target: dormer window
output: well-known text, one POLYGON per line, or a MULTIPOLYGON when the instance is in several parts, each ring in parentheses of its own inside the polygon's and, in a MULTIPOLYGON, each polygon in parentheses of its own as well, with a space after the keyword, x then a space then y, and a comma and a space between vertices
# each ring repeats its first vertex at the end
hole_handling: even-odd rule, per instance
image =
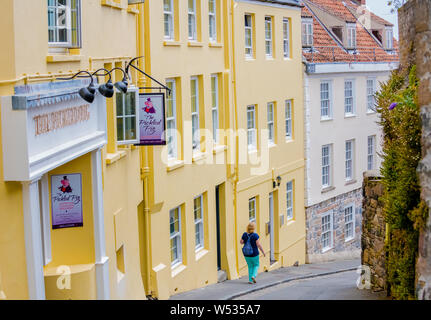
POLYGON ((393 30, 391 26, 390 28, 386 28, 386 49, 393 49, 393 30))
POLYGON ((354 23, 348 23, 347 26, 347 44, 348 48, 355 48, 356 46, 356 24, 354 23))
POLYGON ((311 47, 313 44, 313 19, 311 18, 303 18, 302 21, 302 43, 304 47, 311 47))
POLYGON ((343 36, 342 27, 334 27, 333 26, 332 31, 337 38, 341 41, 339 42, 343 42, 343 36))

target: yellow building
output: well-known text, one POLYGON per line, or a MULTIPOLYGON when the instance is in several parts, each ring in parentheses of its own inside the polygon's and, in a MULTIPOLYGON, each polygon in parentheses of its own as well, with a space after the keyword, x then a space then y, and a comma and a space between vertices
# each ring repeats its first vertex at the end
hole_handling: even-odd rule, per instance
MULTIPOLYGON (((164 300, 174 294, 215 283, 222 278, 234 279, 248 273, 239 240, 249 221, 255 219, 267 257, 261 260, 261 271, 305 262, 305 247, 302 67, 300 33, 300 8, 297 1, 229 0, 146 0, 144 4, 130 5, 124 0, 5 0, 1 3, 0 26, 10 32, 0 34, 0 40, 4 48, 0 53, 1 138, 0 171, 0 299, 144 299, 148 295, 164 300), (157 87, 157 83, 134 70, 127 95, 116 92, 112 99, 96 93, 94 103, 86 103, 77 92, 90 84, 90 79, 56 80, 69 77, 81 70, 93 73, 99 69, 125 68, 127 61, 136 56, 145 56, 138 63, 145 72, 166 85, 172 92, 166 96, 167 146, 134 146, 131 142, 137 134, 129 104, 137 105, 139 88, 157 87), (73 221, 63 221, 68 208, 77 209, 73 221), (64 203, 73 194, 77 203, 64 203)), ((110 77, 101 69, 96 86, 104 84, 110 77)), ((112 72, 112 82, 121 81, 124 75, 118 70, 112 72)))

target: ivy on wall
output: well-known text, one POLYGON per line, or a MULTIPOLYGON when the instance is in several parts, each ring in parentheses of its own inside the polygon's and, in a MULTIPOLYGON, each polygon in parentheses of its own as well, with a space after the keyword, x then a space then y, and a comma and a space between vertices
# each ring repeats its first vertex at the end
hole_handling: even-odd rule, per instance
POLYGON ((386 251, 387 255, 386 264, 388 292, 394 299, 415 299, 415 267, 417 255, 419 230, 424 226, 428 212, 427 206, 420 200, 420 187, 418 175, 416 169, 421 158, 421 125, 419 109, 417 101, 417 92, 418 80, 416 76, 416 67, 413 66, 404 72, 394 71, 389 81, 383 84, 376 96, 378 108, 381 117, 380 124, 383 129, 384 142, 382 155, 383 159, 381 171, 384 188, 383 201, 384 205, 383 209, 387 226, 388 237, 386 243, 386 251))

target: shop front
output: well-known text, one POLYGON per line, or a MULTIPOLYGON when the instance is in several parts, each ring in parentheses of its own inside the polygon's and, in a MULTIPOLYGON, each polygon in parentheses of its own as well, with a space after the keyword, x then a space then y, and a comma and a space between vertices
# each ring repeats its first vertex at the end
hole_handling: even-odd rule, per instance
POLYGON ((33 299, 109 299, 108 259, 106 251, 104 224, 102 164, 102 148, 107 143, 106 120, 106 99, 98 93, 92 103, 88 103, 79 96, 78 90, 88 85, 88 80, 74 80, 62 82, 45 83, 15 87, 15 95, 1 98, 1 118, 4 178, 5 182, 11 181, 20 182, 22 186, 22 203, 24 218, 25 253, 27 273, 28 298, 33 299))

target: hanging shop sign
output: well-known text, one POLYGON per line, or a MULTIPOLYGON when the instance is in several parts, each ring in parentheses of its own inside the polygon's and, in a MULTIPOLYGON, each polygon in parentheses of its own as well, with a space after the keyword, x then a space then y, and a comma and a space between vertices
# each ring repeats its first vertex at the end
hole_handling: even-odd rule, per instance
POLYGON ((139 145, 166 145, 165 130, 165 93, 143 93, 139 95, 139 145))
POLYGON ((52 228, 56 229, 76 227, 83 227, 82 194, 82 178, 81 174, 65 174, 63 175, 55 175, 51 176, 51 190, 52 212, 52 228))

